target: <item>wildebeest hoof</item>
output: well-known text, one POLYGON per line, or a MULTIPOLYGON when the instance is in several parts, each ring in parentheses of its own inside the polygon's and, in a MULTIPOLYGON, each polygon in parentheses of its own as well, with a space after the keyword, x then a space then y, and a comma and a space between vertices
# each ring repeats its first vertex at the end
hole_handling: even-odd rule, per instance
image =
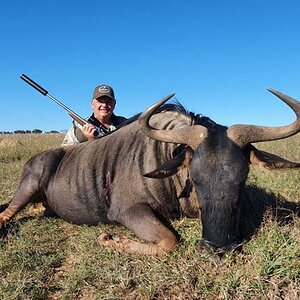
POLYGON ((6 228, 6 223, 5 221, 1 219, 1 216, 0 219, 0 238, 4 236, 5 236, 6 228))
POLYGON ((110 234, 104 233, 100 235, 98 239, 99 243, 99 244, 104 245, 110 240, 112 239, 112 235, 110 234))
POLYGON ((45 210, 45 208, 42 203, 35 203, 29 207, 28 212, 29 215, 36 215, 44 212, 45 210))
POLYGON ((4 237, 5 235, 5 226, 2 226, 4 225, 0 223, 0 239, 4 237))
POLYGON ((120 236, 106 233, 104 233, 100 235, 98 239, 100 245, 108 246, 112 244, 113 242, 114 244, 120 242, 121 238, 120 236))

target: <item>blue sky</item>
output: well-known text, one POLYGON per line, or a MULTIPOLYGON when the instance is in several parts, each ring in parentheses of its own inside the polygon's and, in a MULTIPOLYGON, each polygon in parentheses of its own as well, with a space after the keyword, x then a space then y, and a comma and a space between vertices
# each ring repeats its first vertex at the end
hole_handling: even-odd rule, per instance
POLYGON ((19 129, 63 130, 70 127, 71 119, 65 112, 48 98, 41 95, 18 77, 24 73, 45 87, 51 95, 63 102, 83 117, 90 116, 90 101, 94 87, 103 82, 114 87, 117 100, 116 113, 129 117, 141 111, 154 102, 172 92, 190 110, 210 117, 219 123, 226 125, 238 123, 277 126, 295 121, 294 113, 275 97, 266 91, 269 86, 300 100, 300 1, 264 0, 233 1, 227 0, 159 1, 85 0, 11 0, 1 1, 0 18, 0 99, 1 103, 0 118, 0 131, 13 131, 19 129))

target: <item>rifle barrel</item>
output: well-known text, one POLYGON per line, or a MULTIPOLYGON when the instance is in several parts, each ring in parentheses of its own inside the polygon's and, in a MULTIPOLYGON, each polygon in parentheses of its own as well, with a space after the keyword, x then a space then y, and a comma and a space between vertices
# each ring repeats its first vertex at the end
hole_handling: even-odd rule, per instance
POLYGON ((57 99, 49 94, 45 95, 47 96, 56 103, 68 112, 71 117, 75 116, 76 117, 76 120, 78 122, 79 119, 81 121, 81 123, 80 122, 79 123, 82 125, 85 124, 88 122, 79 116, 77 114, 57 99), (81 124, 82 122, 83 124, 81 124))
POLYGON ((64 104, 60 101, 54 97, 49 94, 47 90, 46 90, 41 86, 26 75, 24 74, 23 74, 19 77, 35 89, 45 96, 46 96, 52 100, 57 104, 67 111, 71 117, 77 121, 80 125, 83 125, 87 123, 87 121, 82 118, 64 104))
MULTIPOLYGON (((60 101, 54 97, 49 94, 47 90, 46 90, 41 86, 30 78, 24 74, 23 74, 19 77, 31 86, 38 91, 43 95, 48 97, 49 98, 65 110, 66 110, 71 117, 81 125, 84 126, 82 125, 88 124, 88 122, 73 111, 60 101)), ((96 138, 99 134, 99 131, 97 130, 94 131, 94 135, 96 138)))

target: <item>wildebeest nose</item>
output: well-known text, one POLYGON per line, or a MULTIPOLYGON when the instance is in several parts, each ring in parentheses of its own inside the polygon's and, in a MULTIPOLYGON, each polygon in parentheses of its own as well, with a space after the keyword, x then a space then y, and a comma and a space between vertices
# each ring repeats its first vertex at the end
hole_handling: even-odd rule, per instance
POLYGON ((229 251, 236 251, 240 252, 242 249, 242 244, 237 241, 235 241, 232 243, 225 246, 219 246, 210 241, 203 239, 199 242, 199 243, 196 248, 199 252, 204 252, 212 254, 217 254, 221 256, 226 252, 229 251))

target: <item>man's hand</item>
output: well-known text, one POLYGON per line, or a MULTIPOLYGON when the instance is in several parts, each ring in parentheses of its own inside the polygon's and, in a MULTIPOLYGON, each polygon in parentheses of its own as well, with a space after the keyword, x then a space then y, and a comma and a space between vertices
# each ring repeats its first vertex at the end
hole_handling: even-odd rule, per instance
POLYGON ((96 131, 96 127, 93 125, 88 123, 86 124, 82 127, 82 131, 83 133, 89 141, 93 140, 95 139, 94 132, 96 131))

